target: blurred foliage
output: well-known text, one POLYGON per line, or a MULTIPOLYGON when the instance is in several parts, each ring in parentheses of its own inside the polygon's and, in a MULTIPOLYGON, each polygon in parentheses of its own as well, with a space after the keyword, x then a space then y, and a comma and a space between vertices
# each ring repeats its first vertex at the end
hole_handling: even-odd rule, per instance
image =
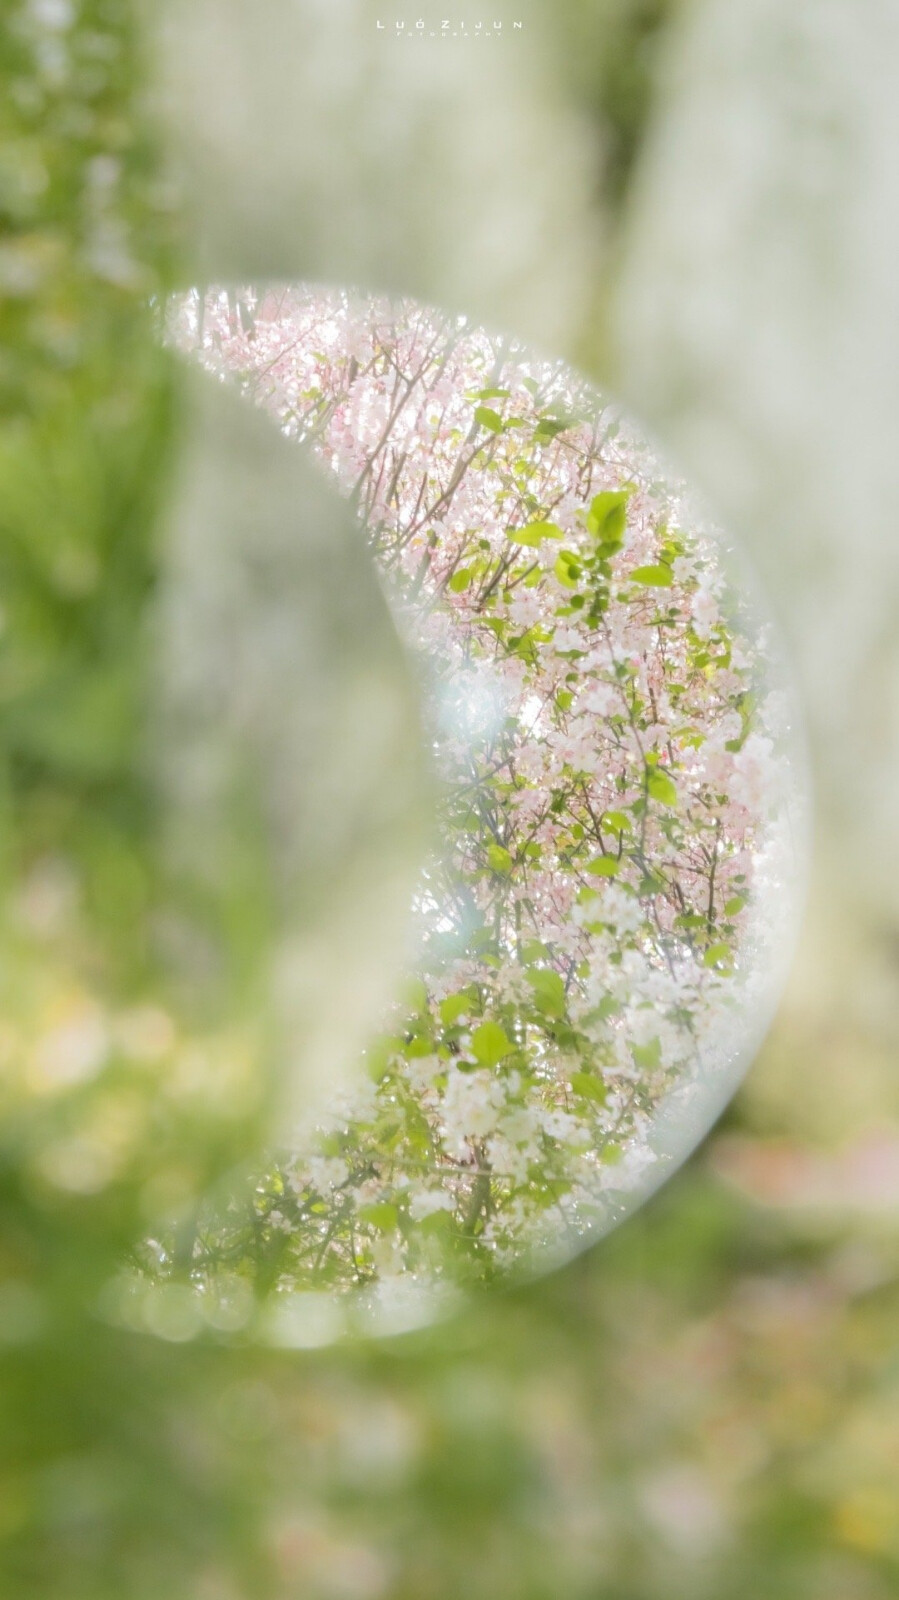
MULTIPOLYGON (((165 285, 172 255, 173 211, 157 166, 153 137, 132 106, 143 79, 139 45, 131 8, 95 1, 74 9, 58 2, 12 7, 5 18, 0 63, 3 78, 0 279, 0 582, 3 596, 3 646, 0 667, 0 732, 3 748, 3 804, 6 815, 5 888, 29 861, 71 850, 84 877, 87 916, 100 922, 102 936, 129 927, 146 891, 140 861, 146 827, 133 747, 140 720, 140 617, 153 576, 151 538, 172 419, 171 364, 154 342, 152 300, 165 285)), ((104 939, 105 957, 123 965, 141 958, 133 943, 104 939)))
POLYGON ((158 1006, 160 969, 156 924, 170 890, 160 870, 140 750, 147 710, 144 612, 156 575, 155 526, 168 472, 177 406, 171 359, 158 343, 154 305, 170 282, 178 218, 142 105, 144 65, 132 7, 89 0, 77 9, 64 0, 39 0, 7 10, 0 38, 3 232, 0 241, 0 750, 0 992, 2 996, 0 1180, 5 1219, 1 1264, 26 1302, 37 1279, 62 1318, 93 1299, 113 1260, 160 1205, 180 1205, 252 1139, 253 1088, 244 1039, 219 1040, 215 1058, 158 1006))
POLYGON ((817 1236, 742 1201, 698 1164, 601 1249, 538 1289, 484 1301, 443 1329, 379 1345, 290 1354, 179 1344, 192 1331, 171 1304, 159 1322, 169 1344, 76 1325, 39 1337, 33 1304, 6 1291, 4 1327, 23 1343, 4 1357, 3 1587, 6 1594, 75 1597, 381 1596, 586 1597, 638 1600, 697 1595, 735 1600, 757 1591, 784 1600, 887 1600, 899 1575, 895 1517, 897 1238, 842 1241, 839 1229, 817 1236))
MULTIPOLYGON (((432 1332, 327 1351, 265 1351, 245 1343, 226 1307, 203 1331, 178 1291, 156 1304, 154 1339, 111 1327, 106 1285, 122 1250, 162 1205, 177 1206, 196 1184, 195 1150, 215 1143, 216 1117, 241 1117, 242 1049, 233 1041, 234 1093, 160 1010, 137 1003, 144 958, 137 938, 148 869, 147 827, 131 744, 142 675, 128 648, 152 573, 151 536, 172 425, 172 389, 147 303, 168 281, 173 215, 139 103, 144 79, 129 6, 109 0, 35 0, 6 8, 0 40, 2 150, 0 510, 2 829, 2 1013, 0 1017, 0 1591, 11 1600, 453 1600, 462 1591, 476 1600, 699 1600, 888 1600, 899 1583, 899 1429, 896 1031, 897 950, 880 930, 836 968, 820 968, 814 939, 793 1001, 723 1134, 628 1227, 547 1283, 487 1299, 432 1332)), ((820 928, 836 874, 809 919, 820 928)))

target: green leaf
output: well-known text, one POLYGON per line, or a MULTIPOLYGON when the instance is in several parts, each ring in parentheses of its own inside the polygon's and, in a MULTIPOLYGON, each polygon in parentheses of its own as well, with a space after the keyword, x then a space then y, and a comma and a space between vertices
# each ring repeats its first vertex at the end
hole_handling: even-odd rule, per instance
POLYGON ((485 1021, 475 1031, 471 1040, 471 1049, 477 1061, 486 1067, 494 1066, 515 1048, 500 1025, 492 1021, 485 1021))
POLYGON ((449 589, 455 593, 460 593, 465 591, 471 583, 473 572, 471 568, 462 568, 455 571, 449 581, 449 589))
POLYGON ((625 813, 619 811, 609 810, 604 813, 601 824, 612 831, 619 833, 632 830, 632 819, 625 813))
POLYGON ((408 1058, 413 1059, 425 1057, 433 1053, 434 1046, 432 1038, 425 1034, 415 1034, 404 1048, 404 1052, 408 1058))
POLYGON ((610 995, 605 995, 597 1007, 591 1009, 584 1019, 588 1024, 603 1022, 620 1013, 622 1007, 620 1001, 610 995))
POLYGON ((476 422, 489 430, 497 433, 503 430, 503 422, 501 416, 494 410, 485 406, 478 406, 475 410, 474 417, 476 422))
POLYGON ((516 639, 510 639, 508 643, 510 651, 529 664, 533 664, 536 660, 536 645, 538 638, 536 630, 531 629, 516 639))
POLYGON ((727 900, 724 906, 724 914, 728 917, 734 917, 743 909, 747 902, 746 897, 742 895, 736 895, 727 900))
POLYGON ((658 1067, 661 1062, 661 1044, 657 1037, 644 1046, 635 1045, 632 1049, 634 1060, 637 1065, 650 1070, 658 1067))
POLYGON ((520 529, 509 529, 506 536, 511 542, 522 545, 536 547, 545 539, 562 539, 564 531, 552 522, 538 520, 520 529))
POLYGON ((588 513, 588 524, 593 532, 601 529, 605 520, 612 511, 627 503, 633 491, 629 488, 602 491, 593 498, 588 513))
POLYGON ((526 976, 534 991, 534 998, 537 1008, 547 1014, 555 1016, 562 1016, 566 1008, 566 994, 562 978, 554 969, 541 968, 528 971, 526 976))
POLYGON ((448 996, 440 1003, 439 1012, 442 1023, 446 1027, 450 1027, 457 1021, 459 1017, 468 1013, 471 1007, 471 999, 466 993, 457 993, 448 996))
POLYGON ((730 948, 724 941, 711 945, 705 952, 703 959, 703 966, 713 968, 723 963, 730 964, 732 958, 730 948))
POLYGON ((598 543, 600 556, 607 557, 622 549, 626 528, 626 512, 623 506, 610 513, 604 525, 598 543))
POLYGON ((524 964, 529 964, 547 957, 548 953, 546 945, 540 940, 533 939, 525 942, 522 947, 520 959, 524 964))
POLYGON ((665 888, 665 883, 663 879, 648 872, 641 880, 638 886, 638 894, 640 898, 654 897, 663 892, 665 888))
POLYGON ((398 1211, 396 1206, 387 1202, 375 1202, 360 1207, 357 1214, 360 1221, 370 1224, 383 1233, 391 1231, 396 1227, 398 1220, 398 1211))
POLYGON ((607 1092, 602 1079, 590 1073, 580 1071, 572 1074, 570 1080, 573 1091, 583 1097, 594 1101, 599 1104, 604 1104, 607 1098, 607 1092))
POLYGON ((496 387, 487 387, 477 391, 477 398, 484 400, 492 398, 505 398, 509 396, 510 390, 506 388, 496 387))
POLYGON ((677 803, 677 791, 674 783, 667 773, 658 768, 654 768, 648 775, 647 786, 648 793, 651 798, 669 807, 674 807, 677 803))
POLYGON ((572 589, 576 588, 581 574, 581 569, 577 557, 568 552, 562 551, 555 562, 554 571, 556 576, 563 585, 572 589))
POLYGON ((487 849, 487 857, 489 866, 492 871, 501 875, 507 875, 511 873, 513 865, 513 860, 509 851, 496 843, 491 843, 487 849))
POLYGON ((546 417, 541 419, 535 431, 535 439, 539 441, 550 440, 574 425, 572 419, 546 417))
POLYGON ((498 639, 502 639, 507 631, 508 625, 507 619, 503 618, 489 617, 481 617, 482 624, 493 632, 498 639))
POLYGON ((593 498, 587 518, 588 530, 595 534, 600 545, 608 547, 608 554, 620 548, 623 543, 626 530, 627 506, 632 490, 629 488, 620 490, 602 492, 593 498))
POLYGON ((659 587, 671 587, 673 580, 673 575, 670 567, 663 564, 641 566, 634 569, 630 575, 631 580, 644 586, 659 587))
POLYGON ((618 875, 621 863, 618 858, 605 855, 600 855, 587 863, 585 870, 595 876, 611 878, 618 875))
POLYGON ((419 1233, 425 1235, 439 1235, 449 1231, 453 1223, 453 1217, 451 1212, 442 1208, 418 1220, 415 1225, 419 1233))

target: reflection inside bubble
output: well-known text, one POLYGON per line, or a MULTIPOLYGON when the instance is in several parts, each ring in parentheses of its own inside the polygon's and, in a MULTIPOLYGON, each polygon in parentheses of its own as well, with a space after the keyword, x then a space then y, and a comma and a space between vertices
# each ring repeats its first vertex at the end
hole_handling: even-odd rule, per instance
MULTIPOLYGON (((624 415, 568 368, 425 307, 302 287, 186 296, 171 310, 170 338, 214 371, 233 378, 293 436, 308 443, 353 502, 425 685, 424 715, 439 791, 439 845, 423 867, 413 909, 415 956, 401 994, 350 1087, 312 1125, 296 1129, 250 1192, 210 1210, 192 1248, 196 1282, 210 1294, 218 1274, 244 1272, 299 1298, 331 1288, 352 1291, 362 1305, 561 1257, 632 1209, 701 1135, 733 1088, 770 1012, 790 935, 802 806, 792 698, 765 619, 731 551, 624 415)), ((153 1272, 165 1276, 168 1255, 160 1243, 153 1272)))

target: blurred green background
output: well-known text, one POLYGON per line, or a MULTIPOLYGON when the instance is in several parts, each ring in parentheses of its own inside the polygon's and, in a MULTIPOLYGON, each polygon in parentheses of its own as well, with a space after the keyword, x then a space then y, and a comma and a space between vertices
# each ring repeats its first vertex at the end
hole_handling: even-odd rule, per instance
MULTIPOLYGON (((547 1282, 485 1298, 438 1328, 366 1345, 288 1352, 260 1351, 224 1330, 203 1336, 173 1305, 155 1341, 120 1331, 104 1318, 103 1285, 162 1195, 193 1192, 256 1137, 255 1105, 222 1110, 214 1085, 163 1094, 157 1068, 172 1046, 142 994, 148 971, 142 919, 154 895, 151 829, 133 747, 143 696, 139 617, 153 580, 158 509, 178 431, 177 383, 157 341, 153 302, 190 269, 190 232, 159 150, 136 15, 113 0, 37 0, 5 6, 0 35, 0 893, 0 1593, 14 1600, 454 1600, 461 1592, 476 1600, 697 1600, 888 1600, 899 1586, 899 1075, 899 945, 873 914, 849 924, 839 851, 822 841, 799 964, 774 1031, 732 1110, 685 1170, 622 1230, 547 1282), (103 1007, 125 996, 138 1037, 106 1066, 103 1007), (108 1172, 90 1164, 97 1147, 116 1152, 108 1172)), ((578 96, 606 149, 604 203, 615 228, 652 98, 649 61, 665 7, 621 1, 577 34, 578 96)))

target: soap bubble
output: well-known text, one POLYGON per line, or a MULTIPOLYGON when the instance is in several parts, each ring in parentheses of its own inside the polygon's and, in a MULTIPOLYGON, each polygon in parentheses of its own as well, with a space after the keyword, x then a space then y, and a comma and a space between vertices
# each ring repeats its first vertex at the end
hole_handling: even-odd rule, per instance
POLYGON ((169 339, 267 410, 286 434, 310 449, 352 502, 424 691, 424 725, 438 791, 436 837, 414 893, 406 977, 354 1077, 290 1129, 247 1191, 211 1205, 193 1250, 194 1281, 207 1294, 221 1272, 264 1257, 266 1282, 286 1298, 275 1341, 321 1342, 347 1330, 396 1330, 427 1322, 463 1286, 552 1267, 631 1213, 692 1150, 734 1091, 772 1018, 794 938, 805 870, 807 782, 799 714, 775 624, 739 551, 620 407, 564 364, 423 305, 303 285, 187 294, 169 309, 169 339))

